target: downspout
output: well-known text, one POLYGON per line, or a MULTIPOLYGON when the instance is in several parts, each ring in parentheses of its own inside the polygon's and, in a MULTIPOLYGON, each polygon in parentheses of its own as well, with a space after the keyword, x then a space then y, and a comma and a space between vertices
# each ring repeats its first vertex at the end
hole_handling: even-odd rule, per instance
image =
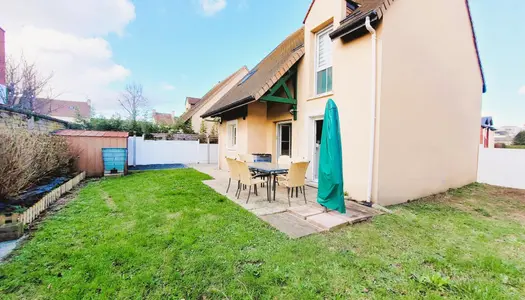
POLYGON ((371 77, 372 81, 371 88, 371 124, 369 166, 369 175, 367 195, 367 200, 370 204, 372 201, 372 195, 374 164, 375 147, 376 127, 376 112, 377 90, 376 91, 377 83, 377 35, 376 31, 372 26, 370 21, 370 17, 366 17, 365 25, 367 30, 371 33, 372 51, 372 73, 371 77))

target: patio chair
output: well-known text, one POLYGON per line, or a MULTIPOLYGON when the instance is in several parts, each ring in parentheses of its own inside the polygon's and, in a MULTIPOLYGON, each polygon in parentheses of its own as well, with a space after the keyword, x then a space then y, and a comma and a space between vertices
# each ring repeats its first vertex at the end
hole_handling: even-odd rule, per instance
POLYGON ((254 187, 254 191, 256 196, 258 195, 257 192, 257 184, 260 184, 266 182, 262 179, 253 177, 246 162, 236 161, 238 169, 240 176, 240 184, 238 188, 237 200, 239 198, 242 188, 241 190, 241 185, 249 186, 248 187, 248 197, 246 203, 248 203, 251 194, 252 186, 254 187))
POLYGON ((231 184, 232 178, 235 182, 236 180, 239 186, 240 177, 238 169, 238 165, 236 160, 232 158, 228 157, 226 157, 227 165, 228 163, 229 173, 229 181, 226 193, 228 193, 231 184))
POLYGON ((245 154, 238 154, 238 159, 241 161, 248 163, 252 163, 254 162, 253 155, 245 154))
POLYGON ((283 156, 279 156, 278 161, 278 163, 279 165, 290 166, 292 162, 291 157, 286 155, 281 155, 283 156))
POLYGON ((309 162, 293 162, 290 167, 289 171, 287 175, 283 177, 285 179, 281 182, 286 188, 287 186, 287 191, 289 206, 291 206, 290 195, 290 189, 293 197, 293 189, 296 188, 296 197, 298 197, 298 191, 300 187, 304 197, 305 203, 307 203, 305 192, 305 182, 306 172, 309 166, 309 162))

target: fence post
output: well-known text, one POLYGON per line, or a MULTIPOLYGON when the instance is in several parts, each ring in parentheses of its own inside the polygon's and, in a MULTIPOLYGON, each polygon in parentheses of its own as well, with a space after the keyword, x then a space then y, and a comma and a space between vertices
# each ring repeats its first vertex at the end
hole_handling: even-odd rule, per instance
POLYGON ((210 164, 211 164, 210 151, 210 139, 208 134, 207 137, 207 163, 210 164))
POLYGON ((137 151, 136 144, 136 132, 134 132, 133 141, 133 166, 136 166, 136 155, 137 157, 136 149, 137 151))

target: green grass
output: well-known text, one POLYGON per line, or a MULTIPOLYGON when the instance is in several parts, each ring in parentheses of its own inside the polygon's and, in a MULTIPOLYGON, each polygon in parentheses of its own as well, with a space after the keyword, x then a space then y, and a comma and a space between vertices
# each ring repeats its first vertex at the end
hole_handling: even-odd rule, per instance
POLYGON ((515 149, 525 149, 525 145, 507 145, 506 148, 515 149))
POLYGON ((0 296, 9 299, 31 298, 46 299, 101 298, 114 299, 141 299, 145 298, 202 299, 219 298, 240 299, 286 299, 337 298, 341 299, 398 298, 439 298, 496 299, 525 297, 525 193, 481 185, 475 185, 393 208, 395 214, 378 216, 373 221, 297 240, 291 240, 227 199, 216 193, 201 182, 208 176, 189 169, 138 173, 126 177, 90 182, 69 205, 45 221, 30 240, 6 263, 0 266, 0 296))

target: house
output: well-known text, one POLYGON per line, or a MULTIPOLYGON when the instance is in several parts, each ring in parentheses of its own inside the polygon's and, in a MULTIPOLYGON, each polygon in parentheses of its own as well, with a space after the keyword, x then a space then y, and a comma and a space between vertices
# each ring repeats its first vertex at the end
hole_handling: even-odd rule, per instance
POLYGON ((485 148, 494 148, 495 138, 495 134, 496 128, 492 126, 494 125, 492 117, 483 117, 481 118, 480 139, 480 145, 481 145, 485 148))
POLYGON ((201 98, 190 97, 186 97, 185 106, 185 111, 188 111, 198 103, 201 99, 201 98))
POLYGON ((33 111, 41 114, 46 115, 62 120, 70 122, 75 122, 79 119, 89 119, 91 116, 91 100, 83 101, 75 101, 61 100, 41 98, 36 98, 33 107, 33 111))
POLYGON ((384 205, 391 205, 456 188, 477 181, 478 140, 482 93, 486 90, 468 3, 458 0, 423 1, 418 0, 314 0, 304 19, 304 26, 289 36, 245 76, 238 85, 229 91, 202 116, 220 118, 219 141, 220 168, 227 168, 224 157, 244 153, 272 153, 274 163, 278 156, 291 154, 292 158, 305 158, 312 161, 306 176, 311 184, 316 184, 324 108, 328 99, 333 99, 339 108, 343 157, 344 188, 350 197, 359 201, 369 201, 384 205), (412 134, 405 134, 409 127, 412 134))
POLYGON ((168 126, 174 125, 177 119, 175 115, 175 112, 169 113, 160 113, 155 110, 152 110, 152 115, 153 123, 157 125, 161 125, 168 126))
POLYGON ((5 32, 0 26, 0 100, 4 99, 5 95, 6 83, 6 63, 5 42, 5 32))
POLYGON ((190 103, 194 102, 186 112, 180 116, 181 122, 190 122, 193 132, 200 133, 201 123, 205 125, 206 132, 209 134, 214 123, 213 120, 205 120, 200 117, 203 114, 229 91, 238 84, 240 80, 248 74, 248 70, 246 66, 243 66, 223 80, 218 83, 209 90, 202 98, 197 101, 191 99, 197 99, 188 97, 186 101, 186 106, 188 109, 190 103))
POLYGON ((495 138, 494 136, 495 143, 502 143, 508 145, 512 145, 515 137, 519 132, 524 131, 525 131, 525 126, 522 127, 518 126, 500 126, 495 132, 495 138))

